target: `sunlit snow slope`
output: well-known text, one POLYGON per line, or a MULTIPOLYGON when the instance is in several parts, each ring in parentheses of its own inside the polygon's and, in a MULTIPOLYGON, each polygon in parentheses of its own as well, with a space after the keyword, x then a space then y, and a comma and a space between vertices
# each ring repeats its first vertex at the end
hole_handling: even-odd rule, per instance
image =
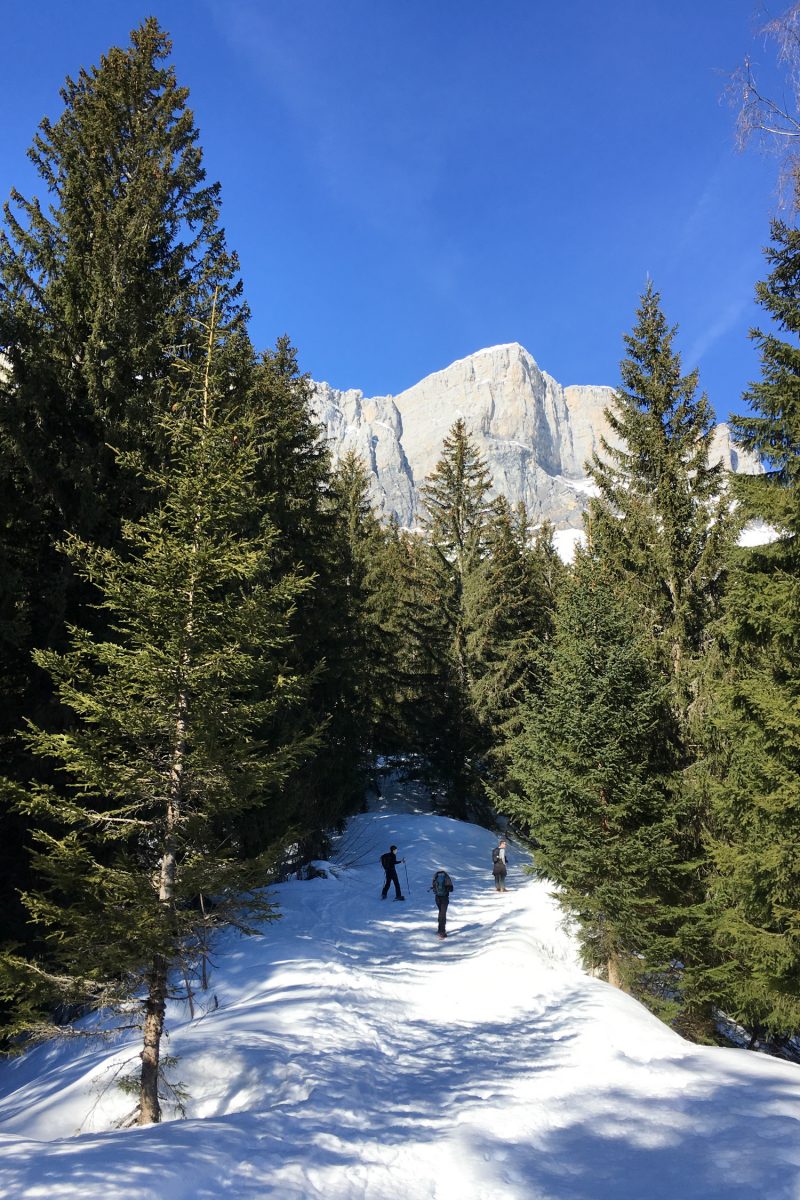
POLYGON ((525 856, 512 848, 508 893, 495 893, 490 873, 490 832, 434 815, 390 789, 377 809, 354 819, 333 855, 334 876, 275 888, 284 916, 254 939, 229 938, 218 946, 205 1016, 172 1009, 167 1051, 181 1058, 175 1073, 189 1088, 188 1119, 143 1129, 107 1131, 131 1102, 107 1084, 124 1059, 136 1061, 137 1043, 46 1046, 0 1068, 0 1196, 5 1199, 156 1200, 278 1197, 282 1200, 585 1200, 779 1200, 800 1197, 800 1068, 745 1051, 698 1048, 677 1037, 628 997, 582 973, 547 887, 524 875, 525 856), (379 855, 393 841, 407 860, 410 893, 406 903, 381 902, 379 855), (455 880, 447 941, 438 941, 429 878, 441 863, 455 880))

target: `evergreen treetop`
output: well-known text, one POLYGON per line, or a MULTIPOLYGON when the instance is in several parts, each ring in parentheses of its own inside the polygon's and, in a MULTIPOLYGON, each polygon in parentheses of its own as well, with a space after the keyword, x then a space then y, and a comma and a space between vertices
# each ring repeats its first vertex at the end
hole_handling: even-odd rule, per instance
POLYGON ((470 437, 464 420, 459 417, 444 440, 441 455, 434 470, 422 487, 423 514, 421 522, 431 544, 454 564, 460 574, 468 557, 481 555, 484 533, 489 513, 488 493, 491 487, 491 478, 487 467, 470 437))
POLYGON ((7 456, 16 462, 20 486, 30 486, 55 507, 59 529, 94 534, 100 514, 111 534, 120 509, 115 452, 147 445, 159 427, 168 373, 179 359, 203 360, 202 324, 209 319, 212 303, 229 330, 244 320, 236 257, 228 252, 219 222, 219 184, 207 184, 187 90, 177 85, 174 69, 166 64, 172 45, 153 17, 132 32, 130 47, 110 49, 97 67, 82 70, 61 89, 65 108, 58 120, 43 119, 29 154, 48 193, 28 200, 14 189, 5 209, 5 228, 0 235, 0 348, 11 366, 0 382, 0 428, 7 456))
POLYGON ((750 386, 743 398, 750 404, 751 412, 731 418, 732 432, 740 444, 761 456, 767 466, 766 474, 737 477, 736 487, 747 516, 758 518, 796 536, 800 533, 800 512, 797 501, 800 472, 800 346, 796 343, 800 337, 800 230, 781 221, 772 223, 772 244, 765 252, 772 269, 767 279, 758 283, 756 290, 758 300, 775 322, 777 329, 765 332, 758 328, 751 332, 761 351, 762 378, 750 386))
POLYGON ((595 453, 588 467, 601 495, 590 502, 588 519, 591 544, 605 553, 638 596, 642 608, 665 649, 673 674, 680 676, 685 656, 699 650, 701 635, 717 597, 722 574, 722 553, 731 535, 732 519, 720 464, 710 465, 708 458, 714 419, 706 395, 697 396, 697 371, 682 376, 680 356, 673 348, 675 330, 667 325, 658 294, 650 283, 642 298, 633 332, 624 338, 628 353, 620 368, 622 384, 605 415, 617 442, 602 439, 602 454, 595 453))

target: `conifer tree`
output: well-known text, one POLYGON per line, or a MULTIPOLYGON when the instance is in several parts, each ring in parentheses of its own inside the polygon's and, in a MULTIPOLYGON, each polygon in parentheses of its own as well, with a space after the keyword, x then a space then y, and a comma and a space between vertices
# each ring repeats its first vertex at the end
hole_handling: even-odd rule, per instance
POLYGON ((458 419, 444 441, 441 456, 435 469, 422 488, 423 514, 421 524, 433 552, 434 589, 439 596, 450 637, 451 654, 459 688, 465 693, 473 673, 473 664, 468 647, 469 635, 465 593, 479 568, 485 553, 490 509, 488 497, 491 481, 487 467, 470 438, 463 420, 458 419))
POLYGON ((505 801, 509 791, 520 790, 508 771, 516 741, 524 726, 526 701, 541 694, 546 680, 547 650, 554 630, 555 600, 567 573, 553 546, 553 528, 547 523, 532 532, 525 504, 520 504, 512 514, 504 498, 497 498, 495 519, 491 523, 483 569, 486 598, 485 615, 480 630, 484 649, 483 670, 473 689, 475 707, 486 715, 489 737, 487 757, 490 768, 483 786, 496 811, 507 813, 514 807, 505 801))
POLYGON ((404 753, 419 747, 420 714, 426 710, 423 697, 430 694, 430 685, 437 672, 425 672, 419 657, 423 644, 417 637, 419 613, 414 600, 414 588, 420 577, 417 565, 420 555, 428 546, 415 534, 401 528, 395 518, 384 527, 380 556, 375 559, 376 575, 372 606, 375 625, 384 641, 382 652, 383 670, 391 676, 378 686, 379 693, 375 747, 388 753, 404 753))
POLYGON ((287 575, 272 581, 275 535, 257 485, 257 428, 249 409, 230 396, 229 376, 214 359, 213 331, 209 331, 208 370, 193 372, 161 424, 169 459, 157 469, 131 457, 126 466, 140 469, 158 505, 136 522, 126 522, 121 552, 69 536, 65 547, 77 570, 97 588, 110 628, 105 638, 74 628, 66 652, 40 651, 36 658, 57 684, 59 699, 75 716, 75 726, 59 734, 31 725, 26 739, 32 753, 55 764, 67 786, 5 784, 5 793, 36 827, 37 870, 44 884, 24 897, 32 918, 44 932, 48 953, 41 962, 6 954, 2 960, 3 994, 18 1003, 18 1027, 42 1032, 35 1013, 56 995, 101 1009, 138 1011, 144 1029, 138 1122, 159 1120, 159 1063, 167 997, 199 952, 201 930, 233 923, 245 928, 270 909, 253 888, 264 882, 267 856, 245 862, 231 834, 236 818, 279 803, 285 781, 311 747, 314 732, 301 726, 304 682, 290 664, 290 611, 308 582, 287 575), (213 907, 202 912, 193 901, 213 896, 213 907))
MULTIPOLYGON (((292 620, 294 662, 298 672, 311 681, 307 696, 309 722, 323 729, 317 754, 302 767, 290 790, 298 799, 298 821, 303 837, 332 824, 361 800, 363 777, 362 732, 354 718, 356 678, 355 669, 357 635, 346 592, 346 533, 333 495, 330 455, 321 427, 312 412, 311 380, 298 369, 297 352, 286 337, 281 337, 273 350, 262 355, 253 376, 249 400, 259 415, 258 482, 263 494, 271 496, 271 514, 281 536, 274 563, 275 579, 288 572, 310 578, 313 583, 298 602, 292 620)), ((308 853, 319 855, 320 847, 307 843, 308 853)), ((250 833, 255 838, 262 836, 251 822, 250 833)))
MULTIPOLYGON (((7 740, 26 715, 49 723, 64 712, 52 704, 49 679, 30 662, 33 648, 63 647, 68 622, 97 623, 103 616, 90 606, 92 588, 76 578, 69 558, 56 552, 56 544, 69 534, 114 546, 122 518, 139 516, 148 500, 137 475, 125 468, 117 452, 137 451, 153 466, 166 449, 160 418, 171 398, 169 379, 177 363, 203 360, 203 329, 214 299, 228 329, 226 352, 233 372, 237 358, 248 356, 236 259, 227 251, 219 220, 219 186, 206 182, 194 119, 168 60, 171 44, 153 17, 132 32, 130 47, 110 49, 97 67, 82 70, 62 88, 63 111, 57 119, 42 121, 30 152, 43 193, 28 199, 13 189, 0 236, 0 500, 5 515, 0 534, 0 739, 6 739, 6 768, 24 778, 31 765, 17 745, 7 740)), ((13 848, 15 871, 2 879, 13 882, 24 859, 14 824, 3 820, 0 841, 13 848)), ((14 901, 3 897, 0 911, 5 917, 14 901)))
POLYGON ((778 535, 770 544, 736 550, 720 630, 724 661, 716 691, 714 714, 716 761, 712 761, 713 827, 710 844, 715 870, 710 889, 708 914, 716 959, 701 981, 716 1003, 755 1034, 791 1036, 800 1028, 800 724, 800 355, 800 231, 778 220, 772 227, 773 243, 766 253, 772 271, 757 289, 758 300, 776 324, 772 332, 754 331, 761 352, 762 378, 745 394, 752 411, 731 421, 736 441, 763 457, 766 474, 736 477, 736 491, 744 516, 770 525, 778 535))
POLYGON ((311 413, 311 381, 299 368, 297 351, 285 334, 278 339, 275 348, 260 355, 251 383, 251 403, 259 414, 259 481, 264 493, 271 496, 274 519, 283 536, 280 543, 285 557, 279 568, 298 559, 310 561, 320 554, 319 542, 324 542, 335 521, 327 501, 331 480, 330 453, 325 443, 322 428, 311 413))
POLYGON ((435 469, 422 487, 423 512, 422 525, 432 545, 437 546, 440 557, 446 558, 460 576, 465 574, 473 559, 480 556, 490 509, 488 498, 491 482, 488 470, 468 433, 465 421, 459 417, 443 441, 442 453, 435 469))
POLYGON ((400 679, 405 638, 401 629, 397 543, 399 535, 396 525, 382 526, 370 500, 369 476, 362 461, 355 451, 349 451, 342 458, 333 474, 332 493, 342 529, 344 557, 341 563, 350 628, 355 632, 350 657, 350 671, 353 678, 350 711, 365 757, 372 752, 391 752, 403 746, 399 706, 401 698, 400 679))
POLYGON ((386 728, 380 732, 389 752, 414 753, 438 765, 433 774, 447 774, 445 763, 450 761, 445 714, 449 712, 449 685, 450 674, 447 629, 436 606, 434 552, 425 539, 417 533, 401 529, 395 520, 386 527, 381 579, 378 585, 377 603, 392 644, 391 656, 394 670, 393 691, 386 717, 386 728))
POLYGON ((417 578, 412 586, 417 613, 414 623, 415 636, 420 644, 420 664, 428 673, 435 695, 429 695, 434 708, 423 713, 424 726, 435 735, 429 749, 433 760, 450 784, 455 810, 463 813, 469 796, 476 792, 476 775, 487 739, 471 695, 479 667, 471 643, 480 602, 474 595, 485 550, 490 507, 488 496, 491 482, 488 470, 469 436, 464 421, 459 418, 445 439, 440 460, 421 491, 424 510, 422 521, 427 547, 416 555, 417 578))
POLYGON ((0 426, 4 455, 14 483, 37 497, 58 537, 64 530, 107 540, 114 537, 120 516, 138 513, 137 481, 120 478, 118 452, 150 446, 167 395, 169 371, 178 360, 203 360, 201 325, 208 320, 213 302, 230 335, 244 319, 235 257, 227 252, 219 220, 219 184, 207 185, 187 90, 177 85, 174 69, 166 64, 172 45, 153 17, 132 32, 130 48, 112 48, 98 66, 67 80, 61 93, 65 108, 57 121, 43 120, 29 153, 49 197, 26 199, 15 190, 5 208, 5 228, 0 235, 0 346, 9 366, 0 379, 0 426))
POLYGON ((737 523, 721 464, 709 465, 712 414, 705 395, 697 396, 697 371, 682 376, 680 357, 673 347, 675 329, 667 326, 658 294, 650 284, 644 293, 632 334, 625 338, 628 354, 621 364, 622 385, 606 415, 617 445, 604 440, 601 455, 595 454, 590 469, 601 495, 590 503, 587 528, 592 549, 612 572, 638 609, 641 627, 649 631, 657 649, 679 731, 677 747, 681 781, 665 796, 681 834, 674 881, 680 888, 664 890, 661 901, 672 909, 664 955, 684 963, 682 1022, 697 1036, 706 1037, 712 1013, 690 981, 708 955, 700 915, 710 867, 704 841, 709 806, 699 761, 703 739, 698 702, 709 627, 720 606, 726 558, 737 523))
MULTIPOLYGON (((552 531, 548 527, 533 536, 524 503, 513 512, 504 496, 495 500, 487 525, 485 552, 466 592, 469 657, 475 664, 472 697, 477 710, 484 713, 494 741, 501 740, 507 731, 507 723, 528 693, 535 688, 540 648, 553 631, 554 593, 551 584, 552 531)), ((560 576, 560 563, 555 572, 560 576)))
POLYGON ((605 968, 610 982, 633 987, 647 962, 659 954, 660 938, 669 926, 666 897, 677 890, 678 822, 671 796, 675 759, 668 689, 653 656, 650 639, 634 605, 620 592, 611 574, 594 555, 579 552, 574 570, 558 596, 553 641, 548 645, 546 679, 540 695, 532 695, 524 711, 522 730, 512 744, 512 775, 520 794, 507 796, 506 805, 514 818, 538 840, 537 867, 559 885, 558 901, 577 919, 579 936, 588 966, 605 968))
POLYGON ((177 85, 174 69, 166 64, 172 45, 153 17, 132 32, 130 48, 112 48, 97 66, 68 79, 61 92, 65 108, 57 121, 43 119, 29 155, 48 193, 29 200, 13 189, 0 240, 0 345, 10 368, 2 380, 2 433, 15 463, 35 495, 47 498, 61 529, 106 533, 106 522, 120 512, 117 450, 138 449, 152 437, 153 419, 163 407, 170 363, 204 354, 196 320, 207 321, 213 304, 227 327, 242 319, 236 258, 227 252, 219 220, 219 184, 207 185, 187 90, 177 85))
POLYGON ((406 535, 399 538, 402 624, 408 632, 408 655, 404 682, 406 689, 405 713, 408 723, 409 741, 415 752, 431 762, 434 775, 448 779, 459 771, 458 746, 451 733, 456 719, 453 710, 458 693, 451 656, 450 632, 441 603, 440 582, 440 563, 436 552, 426 539, 417 535, 406 535))
POLYGON ((594 454, 589 470, 601 493, 589 506, 589 530, 593 547, 604 556, 637 599, 644 618, 656 636, 674 680, 676 709, 685 714, 691 691, 686 679, 688 658, 699 651, 703 633, 720 595, 723 553, 731 535, 730 499, 724 494, 721 463, 710 467, 708 457, 714 419, 706 395, 697 396, 697 371, 682 376, 679 354, 672 349, 675 329, 668 326, 661 309, 659 294, 649 284, 641 300, 634 331, 624 339, 629 354, 620 365, 622 385, 605 414, 616 442, 602 441, 602 454, 594 454))

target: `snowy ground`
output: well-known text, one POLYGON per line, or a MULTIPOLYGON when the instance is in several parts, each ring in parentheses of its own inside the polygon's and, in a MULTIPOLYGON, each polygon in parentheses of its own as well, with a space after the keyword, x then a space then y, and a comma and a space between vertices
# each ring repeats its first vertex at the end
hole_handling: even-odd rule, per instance
POLYGON ((143 1129, 108 1131, 131 1101, 106 1084, 122 1062, 138 1054, 138 1044, 49 1046, 0 1067, 0 1197, 96 1200, 257 1200, 390 1200, 787 1200, 800 1198, 800 1068, 746 1051, 698 1048, 680 1039, 628 997, 582 973, 547 888, 523 875, 523 855, 512 851, 508 893, 495 893, 490 874, 491 833, 426 812, 423 794, 385 795, 376 810, 354 819, 333 856, 337 876, 276 887, 284 918, 253 939, 230 938, 218 947, 207 1012, 192 1019, 175 1007, 171 1013, 168 1052, 180 1056, 177 1074, 189 1089, 188 1119, 143 1129), (405 903, 381 902, 379 855, 393 841, 407 860, 410 895, 405 903), (429 878, 443 864, 455 882, 446 941, 438 941, 429 878))

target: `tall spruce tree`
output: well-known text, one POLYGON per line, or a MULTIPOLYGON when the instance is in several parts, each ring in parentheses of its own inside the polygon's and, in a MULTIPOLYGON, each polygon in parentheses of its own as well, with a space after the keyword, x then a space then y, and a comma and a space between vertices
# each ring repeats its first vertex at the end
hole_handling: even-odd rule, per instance
POLYGON ((736 477, 736 492, 745 516, 770 525, 778 535, 772 543, 736 550, 720 630, 724 659, 717 686, 714 716, 717 770, 712 772, 714 826, 710 844, 715 870, 710 886, 709 919, 717 957, 701 981, 713 1000, 755 1034, 796 1035, 800 1020, 800 710, 800 230, 779 220, 772 225, 772 245, 766 252, 772 271, 757 289, 758 300, 775 323, 773 332, 754 331, 761 352, 762 377, 745 395, 752 411, 731 421, 738 442, 761 456, 767 467, 765 474, 736 477))
POLYGON ((377 682, 377 723, 374 734, 376 750, 391 754, 407 754, 409 749, 417 749, 420 715, 425 708, 420 699, 430 678, 421 678, 419 657, 420 643, 414 635, 414 623, 418 615, 413 606, 413 587, 420 574, 414 567, 424 543, 415 534, 400 528, 395 518, 383 527, 381 552, 375 559, 375 584, 371 604, 373 628, 382 640, 382 663, 377 682), (385 670, 390 676, 382 681, 381 675, 385 670))
POLYGON ((439 765, 439 774, 447 772, 443 764, 449 760, 444 715, 448 711, 449 658, 447 632, 431 588, 435 575, 434 551, 419 533, 401 529, 394 520, 386 529, 385 553, 382 560, 385 569, 380 586, 380 606, 385 615, 387 632, 393 643, 392 653, 396 666, 388 725, 387 745, 390 752, 413 753, 439 765))
POLYGON ((555 595, 551 571, 560 579, 563 568, 552 563, 552 531, 548 526, 533 534, 524 503, 513 512, 505 497, 497 497, 487 523, 485 552, 475 573, 466 597, 469 630, 468 649, 470 659, 475 663, 472 696, 476 708, 483 713, 495 746, 502 742, 525 696, 536 688, 541 647, 552 633, 555 595))
POLYGON ((558 900, 577 920, 579 936, 588 966, 605 969, 610 982, 635 988, 642 973, 660 959, 663 935, 669 928, 668 897, 679 889, 679 824, 672 794, 676 757, 668 688, 653 655, 652 642, 635 606, 621 591, 611 572, 592 554, 579 553, 573 572, 558 596, 553 641, 548 645, 546 679, 540 694, 531 696, 523 715, 523 727, 511 746, 511 774, 519 789, 504 801, 512 816, 538 841, 537 868, 559 885, 558 900))
POLYGON ((172 45, 153 17, 132 32, 130 48, 111 48, 98 66, 67 80, 61 92, 64 109, 57 121, 43 119, 29 155, 47 191, 47 198, 26 199, 13 189, 0 240, 0 344, 11 368, 3 380, 2 430, 14 458, 37 495, 47 497, 63 527, 105 532, 105 523, 120 512, 117 449, 138 448, 151 437, 153 418, 163 408, 168 370, 176 359, 203 356, 196 320, 207 321, 213 303, 227 326, 242 316, 236 258, 227 252, 219 220, 219 184, 207 185, 187 90, 177 85, 174 69, 166 64, 172 45))
MULTIPOLYGON (((159 1070, 166 1000, 200 953, 208 929, 232 923, 247 929, 254 916, 270 914, 254 887, 263 882, 269 855, 245 862, 234 837, 237 818, 280 803, 283 786, 313 741, 313 732, 301 726, 304 682, 290 664, 290 612, 309 582, 286 575, 273 582, 275 534, 257 484, 258 432, 252 413, 231 394, 229 375, 214 358, 210 340, 208 371, 195 371, 160 424, 168 454, 164 466, 149 469, 138 455, 126 465, 139 468, 158 506, 136 522, 125 523, 121 552, 69 536, 65 547, 77 570, 97 588, 110 629, 105 638, 74 628, 66 652, 41 651, 36 660, 56 681, 59 699, 75 716, 74 728, 54 734, 32 724, 26 739, 31 752, 55 764, 67 786, 5 784, 5 793, 36 827, 36 866, 43 885, 24 897, 32 918, 43 932, 48 953, 42 961, 6 954, 0 962, 4 996, 17 1004, 17 1028, 42 1032, 38 1014, 56 997, 141 1016, 143 1041, 138 1120, 143 1124, 160 1119, 159 1070), (203 895, 214 899, 205 911, 194 902, 203 895)), ((272 826, 286 833, 287 818, 276 817, 272 826)))
POLYGON ((667 889, 661 899, 671 905, 670 938, 663 957, 682 961, 685 969, 681 982, 684 1029, 702 1039, 710 1034, 711 1011, 692 985, 693 974, 706 962, 708 946, 700 918, 710 866, 705 843, 709 804, 699 764, 704 733, 699 726, 698 699, 711 622, 718 612, 724 583, 726 557, 738 523, 721 465, 708 463, 713 418, 706 396, 697 394, 697 371, 682 376, 680 357, 673 347, 675 330, 667 325, 657 293, 650 284, 644 293, 633 332, 625 338, 628 355, 621 364, 622 386, 606 414, 617 444, 605 439, 590 468, 601 495, 590 503, 588 523, 589 542, 638 609, 641 626, 649 631, 658 653, 679 731, 680 783, 664 799, 673 806, 672 819, 680 822, 680 865, 674 869, 679 890, 667 889))
MULTIPOLYGON (((236 258, 227 251, 219 220, 219 186, 206 182, 194 119, 168 60, 171 43, 152 17, 132 32, 130 47, 111 49, 96 68, 83 69, 62 88, 63 113, 42 122, 29 154, 41 180, 42 194, 29 199, 12 190, 0 236, 0 498, 5 516, 0 531, 0 739, 5 739, 6 770, 29 771, 16 743, 8 740, 25 714, 49 722, 64 711, 52 705, 47 673, 31 666, 32 649, 63 646, 68 622, 99 622, 103 615, 85 606, 92 589, 75 576, 70 560, 55 545, 69 533, 114 545, 122 518, 138 516, 147 500, 137 475, 126 469, 116 451, 138 451, 153 465, 166 450, 160 418, 170 400, 169 378, 178 363, 203 359, 202 325, 208 318, 214 298, 229 330, 226 355, 247 357, 236 258)), ((5 820, 0 835, 18 865, 2 881, 15 883, 22 855, 16 827, 5 820)), ((0 912, 8 915, 14 900, 3 896, 0 912)))
POLYGON ((487 529, 486 553, 467 592, 470 655, 475 664, 470 699, 481 717, 485 738, 486 771, 482 782, 486 794, 496 811, 509 812, 506 795, 519 787, 508 772, 515 739, 522 729, 525 700, 542 689, 546 646, 552 634, 556 591, 564 570, 552 547, 552 529, 547 525, 533 533, 524 503, 513 512, 503 496, 496 499, 487 529))
MULTIPOLYGON (((309 853, 319 855, 318 830, 331 825, 361 800, 363 777, 362 731, 353 717, 358 701, 355 666, 358 635, 348 601, 345 564, 348 556, 345 526, 333 494, 330 454, 321 428, 312 411, 312 381, 298 369, 297 353, 287 337, 281 337, 273 350, 261 355, 252 379, 250 402, 259 414, 259 487, 272 498, 271 513, 281 537, 275 560, 275 579, 288 572, 312 579, 312 585, 297 602, 292 621, 294 662, 299 673, 312 679, 307 698, 310 722, 323 728, 318 752, 300 770, 290 789, 298 800, 298 822, 309 853)), ((261 836, 251 823, 251 835, 261 836)))
POLYGON ((620 365, 622 384, 605 413, 614 439, 603 439, 601 453, 594 453, 589 470, 601 493, 589 506, 589 529, 593 547, 609 562, 640 605, 643 616, 657 639, 674 680, 676 709, 685 715, 692 692, 686 663, 700 649, 704 630, 719 600, 724 550, 731 537, 730 499, 725 494, 721 464, 708 464, 714 418, 705 394, 697 396, 697 370, 682 376, 680 355, 672 349, 675 329, 669 327, 661 309, 659 294, 649 284, 642 298, 633 332, 624 339, 629 354, 620 365))
POLYGON ((354 450, 344 455, 333 473, 332 492, 342 531, 344 554, 339 568, 344 577, 344 587, 350 627, 354 632, 349 664, 352 677, 350 713, 365 761, 370 754, 398 751, 403 745, 399 707, 401 695, 400 684, 405 639, 400 628, 397 527, 382 525, 371 503, 369 476, 362 461, 354 450))
POLYGON ((413 587, 416 615, 413 628, 420 645, 420 662, 434 687, 423 720, 433 737, 428 743, 428 752, 448 783, 455 812, 464 813, 468 800, 477 794, 481 760, 486 748, 486 733, 472 696, 479 669, 472 638, 481 605, 475 594, 485 552, 490 511, 489 492, 491 482, 488 470, 468 433, 464 420, 458 419, 444 440, 441 458, 422 488, 423 517, 421 522, 427 547, 415 556, 418 576, 413 587))
POLYGON ((63 112, 56 121, 43 119, 30 153, 48 196, 26 199, 15 190, 5 208, 5 227, 0 236, 0 346, 9 366, 0 379, 0 427, 4 461, 14 483, 37 499, 58 536, 66 530, 107 540, 114 537, 120 518, 138 510, 137 480, 120 478, 118 452, 150 446, 168 393, 168 374, 178 360, 202 359, 201 324, 209 319, 212 301, 229 330, 244 319, 235 257, 227 252, 219 220, 219 184, 207 185, 193 115, 167 61, 172 45, 153 17, 132 32, 130 48, 112 48, 97 67, 82 71, 62 88, 63 112))

